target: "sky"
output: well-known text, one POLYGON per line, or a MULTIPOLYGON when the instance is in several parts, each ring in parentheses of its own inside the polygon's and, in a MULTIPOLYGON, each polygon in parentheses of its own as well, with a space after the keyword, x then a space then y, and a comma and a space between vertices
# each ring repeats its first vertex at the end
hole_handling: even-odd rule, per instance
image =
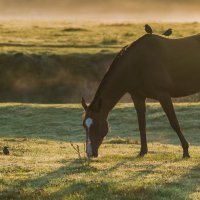
POLYGON ((0 0, 0 18, 7 19, 5 18, 24 19, 66 19, 73 20, 104 21, 136 21, 134 22, 153 21, 200 21, 200 0, 0 0))

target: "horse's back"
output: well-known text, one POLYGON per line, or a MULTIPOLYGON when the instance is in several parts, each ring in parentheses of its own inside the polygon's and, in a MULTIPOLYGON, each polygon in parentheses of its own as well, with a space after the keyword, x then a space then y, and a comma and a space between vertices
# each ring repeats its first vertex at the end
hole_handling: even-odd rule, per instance
POLYGON ((172 84, 171 95, 175 97, 189 95, 197 92, 200 91, 200 35, 196 35, 194 36, 172 40, 164 45, 166 46, 170 46, 165 48, 163 53, 165 54, 166 58, 165 64, 166 70, 167 70, 172 81, 172 84))
POLYGON ((162 88, 168 90, 173 97, 187 96, 196 92, 200 91, 200 35, 197 35, 184 38, 176 39, 170 39, 155 35, 146 35, 141 43, 141 49, 143 57, 141 60, 141 64, 143 69, 142 74, 143 72, 142 80, 144 84, 145 82, 147 87, 151 86, 152 87, 162 88))

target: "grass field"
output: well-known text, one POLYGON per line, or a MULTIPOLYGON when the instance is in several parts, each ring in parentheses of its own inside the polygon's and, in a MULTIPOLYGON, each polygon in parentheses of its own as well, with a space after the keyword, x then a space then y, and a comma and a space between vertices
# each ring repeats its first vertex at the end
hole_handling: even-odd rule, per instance
POLYGON ((139 140, 139 135, 136 114, 132 104, 118 104, 116 108, 110 114, 109 119, 111 126, 111 130, 100 149, 100 157, 92 160, 86 165, 83 164, 70 144, 72 142, 80 146, 82 157, 84 157, 83 149, 84 133, 81 124, 82 107, 76 104, 57 105, 33 104, 0 104, 0 147, 9 146, 10 152, 9 156, 0 155, 0 199, 75 199, 85 199, 90 200, 99 199, 154 199, 152 200, 171 199, 200 199, 200 138, 199 134, 200 122, 200 103, 184 103, 175 105, 176 111, 184 134, 190 143, 190 147, 191 159, 186 160, 182 160, 182 151, 177 137, 171 129, 167 120, 158 103, 147 104, 147 122, 149 154, 143 158, 136 157, 140 149, 139 140))
MULTIPOLYGON (((43 54, 56 54, 89 53, 93 54, 100 53, 114 53, 119 51, 124 46, 132 42, 144 34, 144 23, 102 23, 71 21, 4 21, 0 21, 0 28, 1 32, 0 37, 0 52, 5 53, 15 53, 17 52, 43 54)), ((193 23, 150 23, 154 30, 154 33, 161 34, 170 27, 173 28, 173 34, 171 38, 175 38, 198 34, 200 27, 200 23, 195 22, 193 23)))
MULTIPOLYGON (((200 121, 200 103, 188 103, 176 104, 176 111, 185 136, 191 144, 191 159, 182 161, 182 150, 176 134, 172 131, 166 118, 159 105, 155 103, 147 103, 147 122, 149 154, 143 158, 137 157, 140 147, 139 135, 136 114, 132 104, 118 104, 108 118, 112 128, 100 149, 100 157, 86 162, 84 160, 83 142, 85 138, 84 131, 82 127, 82 108, 77 104, 27 104, 1 103, 0 108, 0 147, 9 146, 10 156, 4 156, 0 151, 0 199, 57 199, 85 199, 89 200, 116 199, 151 199, 155 200, 166 199, 200 199, 200 139, 199 135, 200 121), (77 154, 71 146, 70 142, 80 146, 82 159, 79 159, 77 154)), ((59 97, 59 94, 71 96, 72 90, 76 94, 71 101, 78 100, 83 94, 87 98, 93 95, 97 85, 116 52, 139 37, 144 34, 144 24, 120 23, 105 24, 101 23, 87 23, 63 21, 46 22, 34 21, 36 22, 0 21, 0 36, 1 82, 6 100, 15 98, 20 101, 26 101, 33 100, 40 91, 43 99, 47 95, 45 102, 53 97, 59 97), (33 85, 35 89, 31 96, 30 89, 33 85), (82 87, 77 86, 77 80, 82 87), (85 76, 81 77, 84 71, 85 76)), ((177 23, 167 24, 151 23, 156 33, 160 34, 169 27, 173 28, 174 32, 171 38, 187 36, 199 33, 200 23, 177 23)), ((62 96, 57 102, 65 102, 66 97, 62 96)), ((40 97, 34 101, 42 101, 40 97)))

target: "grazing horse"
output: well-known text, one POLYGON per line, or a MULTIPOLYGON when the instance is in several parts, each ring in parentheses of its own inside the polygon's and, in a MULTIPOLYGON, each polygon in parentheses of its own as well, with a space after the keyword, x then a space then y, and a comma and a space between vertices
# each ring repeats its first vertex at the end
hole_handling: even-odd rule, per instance
POLYGON ((190 157, 188 151, 189 145, 182 133, 174 109, 172 102, 171 97, 184 97, 196 93, 200 91, 200 35, 196 35, 178 39, 170 39, 152 34, 144 35, 134 42, 122 49, 115 58, 100 84, 93 100, 89 106, 86 104, 84 99, 82 97, 82 105, 85 111, 83 122, 83 125, 86 130, 86 152, 89 157, 98 157, 98 149, 102 142, 108 131, 108 125, 107 118, 109 113, 123 95, 126 93, 130 94, 134 103, 138 118, 139 127, 141 142, 141 149, 139 155, 144 156, 148 150, 147 146, 146 133, 145 104, 146 98, 151 98, 159 101, 170 122, 171 126, 177 134, 182 145, 184 158, 190 157))

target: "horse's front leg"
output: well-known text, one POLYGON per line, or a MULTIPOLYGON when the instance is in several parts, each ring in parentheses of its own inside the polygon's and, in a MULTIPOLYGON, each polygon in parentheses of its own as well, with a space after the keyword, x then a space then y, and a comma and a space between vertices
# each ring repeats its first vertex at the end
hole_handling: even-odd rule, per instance
POLYGON ((131 95, 132 98, 134 103, 138 118, 139 129, 140 133, 141 145, 141 152, 140 150, 139 156, 144 156, 148 151, 146 135, 146 113, 145 100, 146 98, 139 96, 135 95, 131 95))

